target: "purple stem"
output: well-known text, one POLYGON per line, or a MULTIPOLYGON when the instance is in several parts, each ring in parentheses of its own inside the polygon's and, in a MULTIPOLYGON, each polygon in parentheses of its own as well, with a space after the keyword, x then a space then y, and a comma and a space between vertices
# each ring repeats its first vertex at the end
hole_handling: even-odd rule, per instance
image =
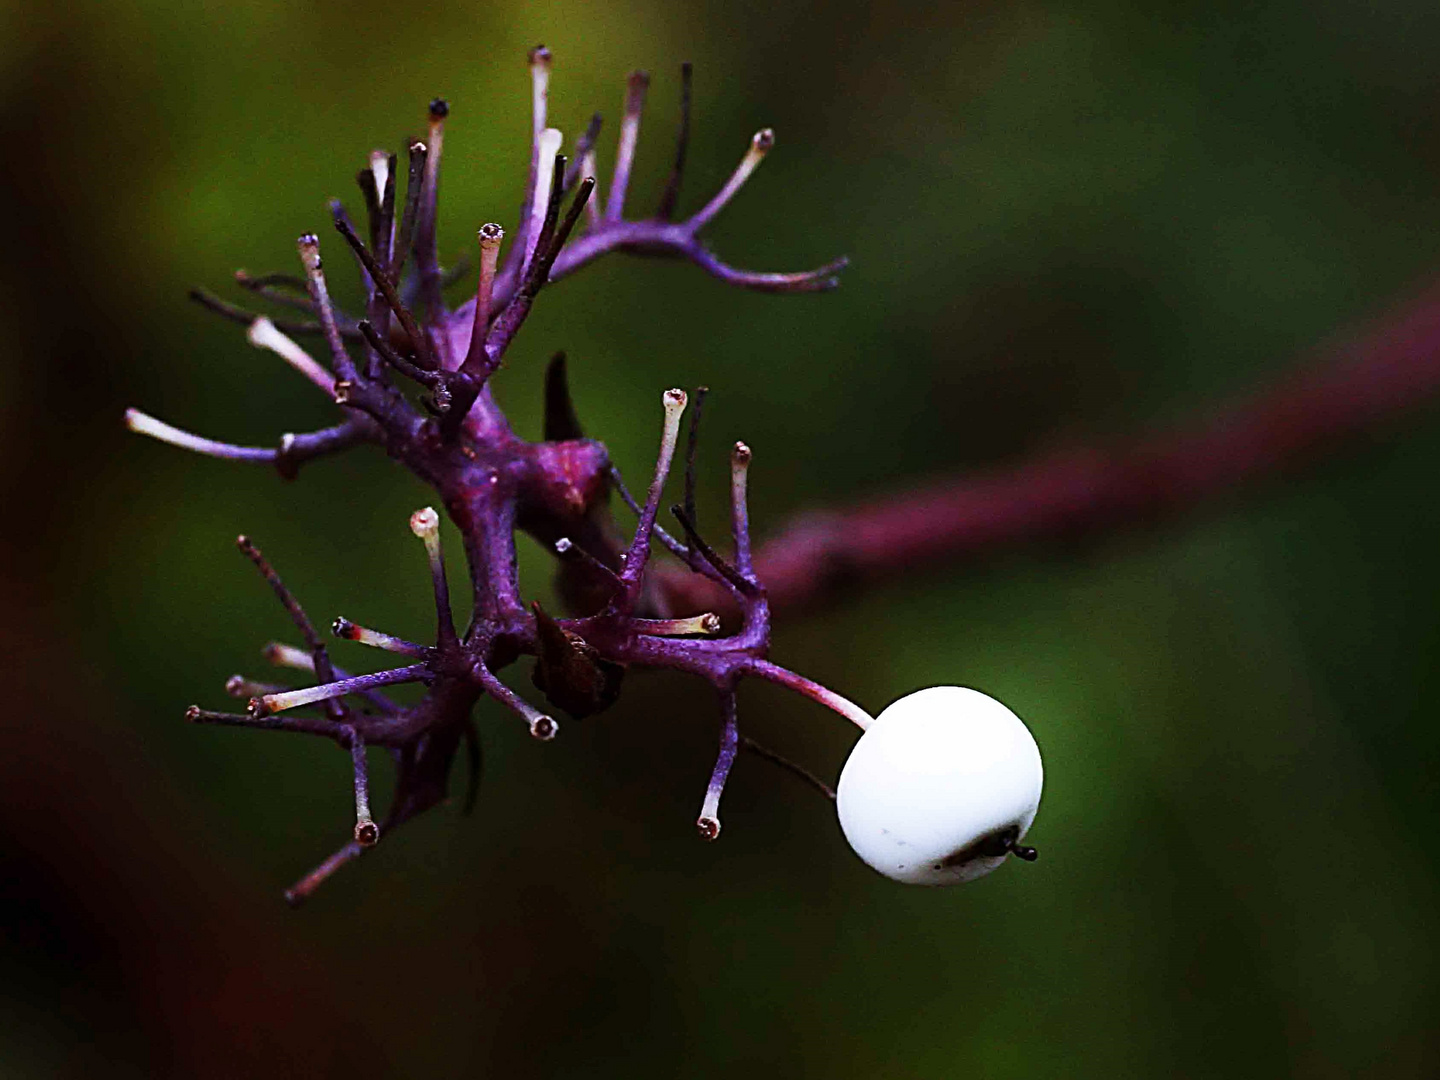
POLYGON ((702 837, 708 840, 715 840, 720 833, 719 804, 729 774, 734 762, 739 744, 736 700, 733 690, 724 690, 720 695, 722 711, 722 724, 719 750, 696 826, 702 837))
POLYGON ((637 145, 645 97, 649 82, 649 75, 641 70, 631 73, 627 81, 627 93, 617 150, 617 156, 604 217, 607 222, 619 222, 622 218, 625 200, 637 145))
POLYGON ((377 687, 417 681, 428 678, 432 670, 427 662, 407 666, 272 695, 268 695, 252 700, 252 711, 258 716, 358 693, 377 687))

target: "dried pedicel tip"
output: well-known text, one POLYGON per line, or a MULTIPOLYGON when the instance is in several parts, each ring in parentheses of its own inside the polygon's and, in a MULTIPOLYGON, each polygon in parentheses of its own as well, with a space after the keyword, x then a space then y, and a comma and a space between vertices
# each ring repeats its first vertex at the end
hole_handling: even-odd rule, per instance
POLYGON ((759 131, 752 137, 751 143, 741 161, 723 187, 692 220, 698 228, 708 223, 723 210, 749 179, 776 143, 773 129, 766 128, 759 131))
POLYGON ((383 650, 419 658, 427 658, 433 653, 433 649, 382 632, 358 625, 342 616, 336 618, 332 624, 332 631, 336 637, 366 645, 383 650))
POLYGON ((480 250, 480 260, 472 330, 466 363, 471 363, 470 357, 475 355, 483 345, 491 315, 494 283, 498 267, 500 249, 504 236, 504 229, 496 223, 487 223, 478 229, 477 238, 480 250))
POLYGON ((703 840, 712 841, 718 839, 721 829, 719 814, 719 803, 738 750, 740 740, 734 691, 726 691, 721 694, 722 719, 720 746, 697 821, 697 830, 703 840))

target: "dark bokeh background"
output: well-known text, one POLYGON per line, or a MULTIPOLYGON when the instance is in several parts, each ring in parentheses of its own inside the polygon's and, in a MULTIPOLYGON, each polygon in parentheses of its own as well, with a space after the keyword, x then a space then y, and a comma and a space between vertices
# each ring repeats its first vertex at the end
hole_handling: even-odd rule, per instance
MULTIPOLYGON (((428 632, 423 564, 404 522, 429 496, 374 451, 311 466, 298 483, 181 454, 122 433, 127 403, 221 438, 256 443, 327 420, 319 395, 183 298, 192 282, 225 287, 231 269, 291 269, 294 235, 316 228, 373 145, 400 146, 434 93, 450 96, 442 246, 464 251, 480 221, 512 218, 528 153, 526 47, 543 39, 557 55, 551 116, 569 134, 598 106, 615 120, 630 66, 655 73, 634 199, 653 199, 668 164, 680 59, 696 62, 695 136, 685 206, 709 196, 759 125, 776 127, 779 147, 712 232, 721 255, 757 268, 804 268, 846 251, 855 261, 840 294, 792 299, 733 293, 689 267, 610 260, 546 294, 499 385, 521 431, 535 433, 542 360, 567 347, 582 417, 633 474, 650 467, 662 387, 710 384, 707 514, 717 521, 728 439, 755 446, 755 516, 763 534, 794 513, 1066 442, 1159 427, 1294 365, 1307 347, 1383 309, 1440 267, 1440 104, 1435 6, 1406 0, 1170 5, 1068 2, 958 5, 565 3, 131 3, 58 0, 0 12, 0 95, 5 143, 0 668, 0 1062, 6 1075, 736 1076, 1432 1076, 1437 1069, 1437 648, 1440 644, 1440 422, 1430 406, 1312 469, 1173 522, 1081 545, 1046 543, 912 576, 779 630, 775 655, 874 708, 921 684, 962 681, 1000 696, 1029 721, 1045 753, 1048 787, 1033 837, 1043 857, 956 891, 915 891, 881 880, 850 856, 827 804, 755 760, 742 761, 726 799, 724 839, 700 845, 692 825, 714 750, 715 705, 704 689, 669 675, 633 679, 622 707, 543 746, 486 704, 487 779, 472 819, 450 809, 413 824, 292 914, 279 891, 347 834, 346 756, 320 741, 186 726, 187 703, 220 704, 226 675, 263 672, 257 647, 287 630, 281 613, 230 544, 239 530, 256 536, 320 619, 340 613, 414 637, 428 632)), ((809 704, 754 686, 741 701, 750 732, 833 777, 853 734, 809 704)), ((526 547, 527 588, 550 596, 543 557, 526 547)))

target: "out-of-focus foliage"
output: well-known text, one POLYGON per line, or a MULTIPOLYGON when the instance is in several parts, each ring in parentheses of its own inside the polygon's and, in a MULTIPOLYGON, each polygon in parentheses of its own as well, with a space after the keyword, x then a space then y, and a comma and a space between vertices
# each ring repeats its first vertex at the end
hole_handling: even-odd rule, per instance
MULTIPOLYGON (((328 407, 303 382, 184 301, 187 285, 294 265, 293 237, 315 228, 373 146, 400 147, 436 92, 452 99, 442 190, 444 252, 467 251, 479 222, 513 219, 528 152, 526 47, 543 40, 556 54, 551 117, 569 134, 601 108, 607 167, 627 69, 654 73, 633 200, 646 207, 668 169, 681 59, 696 62, 695 127, 685 205, 709 196, 761 125, 776 128, 779 146, 712 233, 719 252, 742 265, 797 270, 846 251, 855 260, 839 294, 795 299, 734 293, 686 266, 608 261, 545 295, 496 386, 522 432, 536 434, 543 358, 566 347, 582 418, 633 474, 649 469, 664 386, 709 384, 703 517, 719 523, 727 441, 748 440, 759 532, 804 507, 842 502, 1073 439, 1108 439, 1166 422, 1286 368, 1311 344, 1379 309, 1440 265, 1435 7, 1419 3, 1045 4, 247 3, 101 2, 12 5, 0 18, 6 241, 0 447, 7 533, 0 576, 7 699, 0 726, 0 1056, 8 1076, 329 1073, 622 1077, 787 1076, 1428 1076, 1437 1068, 1437 647, 1440 643, 1440 429, 1430 408, 1323 466, 1178 522, 1082 547, 1039 545, 972 565, 933 568, 779 632, 776 656, 873 707, 929 682, 966 682, 1002 698, 1030 723, 1045 754, 1048 788, 1032 838, 1042 857, 953 892, 895 887, 850 856, 827 805, 763 763, 743 758, 726 798, 723 840, 705 847, 692 827, 711 761, 718 710, 704 687, 673 677, 632 678, 621 706, 542 745, 485 705, 486 779, 474 818, 440 813, 407 828, 293 914, 278 891, 347 834, 346 755, 315 740, 187 727, 185 704, 216 703, 231 671, 263 674, 257 648, 288 628, 230 539, 256 536, 319 620, 341 614, 412 637, 429 632, 423 559, 404 523, 429 495, 375 451, 313 465, 295 485, 122 435, 125 403, 223 439, 254 442, 327 421, 328 407)), ((746 688, 741 715, 753 735, 833 776, 853 735, 831 716, 767 688, 746 688)), ((352 306, 357 288, 333 239, 330 272, 352 306)), ((550 597, 544 559, 526 550, 527 587, 550 597)))

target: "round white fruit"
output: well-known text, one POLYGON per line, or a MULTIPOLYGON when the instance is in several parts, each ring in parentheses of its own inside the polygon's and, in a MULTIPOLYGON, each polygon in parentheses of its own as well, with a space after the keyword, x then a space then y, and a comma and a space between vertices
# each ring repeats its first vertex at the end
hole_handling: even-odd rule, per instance
MULTIPOLYGON (((963 687, 946 686, 924 689, 901 698, 882 711, 857 742, 843 768, 837 790, 837 812, 848 843, 867 864, 888 877, 905 883, 941 885, 970 881, 997 868, 1025 834, 1037 813, 1042 787, 1042 764, 1034 738, 1021 720, 1004 705, 983 693, 963 687)), ((1019 852, 1033 859, 1033 851, 1021 848, 1019 852)))

